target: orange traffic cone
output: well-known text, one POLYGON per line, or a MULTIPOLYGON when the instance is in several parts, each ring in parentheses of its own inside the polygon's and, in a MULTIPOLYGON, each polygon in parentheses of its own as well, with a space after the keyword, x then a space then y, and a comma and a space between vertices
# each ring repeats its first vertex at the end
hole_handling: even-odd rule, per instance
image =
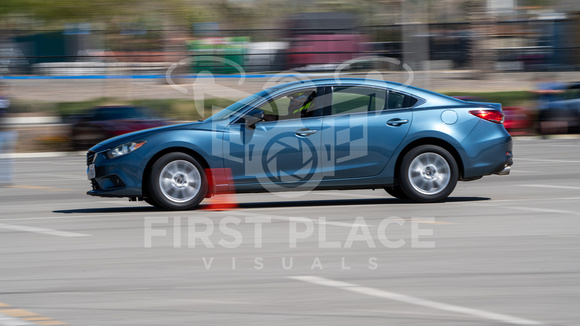
POLYGON ((233 180, 231 176, 231 170, 224 168, 215 168, 213 169, 206 169, 206 173, 213 195, 209 200, 208 205, 203 207, 204 210, 219 211, 232 210, 238 207, 238 205, 233 190, 233 180))

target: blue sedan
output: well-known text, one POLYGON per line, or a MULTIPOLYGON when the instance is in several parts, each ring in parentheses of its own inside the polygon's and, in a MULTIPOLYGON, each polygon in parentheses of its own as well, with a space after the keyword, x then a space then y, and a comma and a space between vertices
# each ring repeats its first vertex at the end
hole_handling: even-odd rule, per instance
POLYGON ((503 126, 504 117, 500 104, 468 102, 410 86, 378 80, 344 78, 294 82, 269 88, 231 105, 204 121, 139 131, 109 139, 92 147, 87 154, 87 175, 93 186, 88 195, 106 197, 128 197, 132 200, 144 200, 153 205, 172 210, 193 209, 205 198, 224 192, 271 192, 301 190, 363 189, 383 188, 393 197, 418 202, 435 202, 444 200, 452 193, 458 181, 471 181, 491 174, 507 175, 512 164, 512 139, 503 126))

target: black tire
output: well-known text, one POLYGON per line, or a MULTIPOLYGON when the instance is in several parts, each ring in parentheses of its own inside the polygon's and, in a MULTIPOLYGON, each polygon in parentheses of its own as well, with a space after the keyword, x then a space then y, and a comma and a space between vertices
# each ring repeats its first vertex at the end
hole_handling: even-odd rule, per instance
POLYGON ((195 208, 206 196, 208 189, 208 181, 203 168, 195 159, 185 153, 177 152, 165 154, 153 164, 148 182, 149 196, 147 202, 159 207, 170 210, 186 210, 195 208))
POLYGON ((148 197, 144 197, 143 200, 148 204, 155 207, 159 207, 159 206, 152 198, 148 197))
POLYGON ((402 160, 398 175, 401 189, 408 198, 414 201, 427 203, 441 201, 447 198, 453 191, 457 183, 459 173, 457 164, 453 156, 446 149, 433 145, 422 145, 413 149, 406 153, 402 160))
POLYGON ((404 200, 409 199, 409 198, 402 190, 400 186, 388 186, 384 188, 387 193, 393 197, 404 200))

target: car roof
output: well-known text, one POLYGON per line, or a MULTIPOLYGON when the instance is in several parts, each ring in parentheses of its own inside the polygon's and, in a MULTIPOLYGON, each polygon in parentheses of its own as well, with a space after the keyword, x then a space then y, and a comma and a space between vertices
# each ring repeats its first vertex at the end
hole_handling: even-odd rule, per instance
POLYGON ((305 80, 297 81, 275 86, 270 89, 272 91, 285 90, 305 85, 316 86, 328 86, 353 85, 368 86, 385 87, 397 91, 410 94, 416 97, 420 97, 431 105, 457 105, 465 102, 459 99, 454 98, 438 93, 416 87, 395 82, 374 79, 360 78, 320 78, 322 79, 305 80))

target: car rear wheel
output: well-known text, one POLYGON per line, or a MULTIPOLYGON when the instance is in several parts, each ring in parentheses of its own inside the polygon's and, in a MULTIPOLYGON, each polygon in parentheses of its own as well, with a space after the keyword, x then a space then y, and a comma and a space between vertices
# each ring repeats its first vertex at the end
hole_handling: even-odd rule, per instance
POLYGON ((458 178, 458 166, 453 156, 446 150, 438 146, 432 145, 421 145, 406 153, 401 163, 399 178, 402 192, 411 199, 418 202, 435 202, 443 200, 448 197, 455 188, 458 178))
POLYGON ((409 199, 409 198, 402 190, 400 186, 388 186, 384 188, 387 193, 393 197, 400 199, 409 199))
POLYGON ((183 153, 170 153, 163 156, 153 164, 149 181, 150 200, 158 206, 166 209, 175 210, 180 210, 193 209, 204 199, 208 189, 208 183, 207 178, 202 167, 195 159, 188 155, 183 153))

